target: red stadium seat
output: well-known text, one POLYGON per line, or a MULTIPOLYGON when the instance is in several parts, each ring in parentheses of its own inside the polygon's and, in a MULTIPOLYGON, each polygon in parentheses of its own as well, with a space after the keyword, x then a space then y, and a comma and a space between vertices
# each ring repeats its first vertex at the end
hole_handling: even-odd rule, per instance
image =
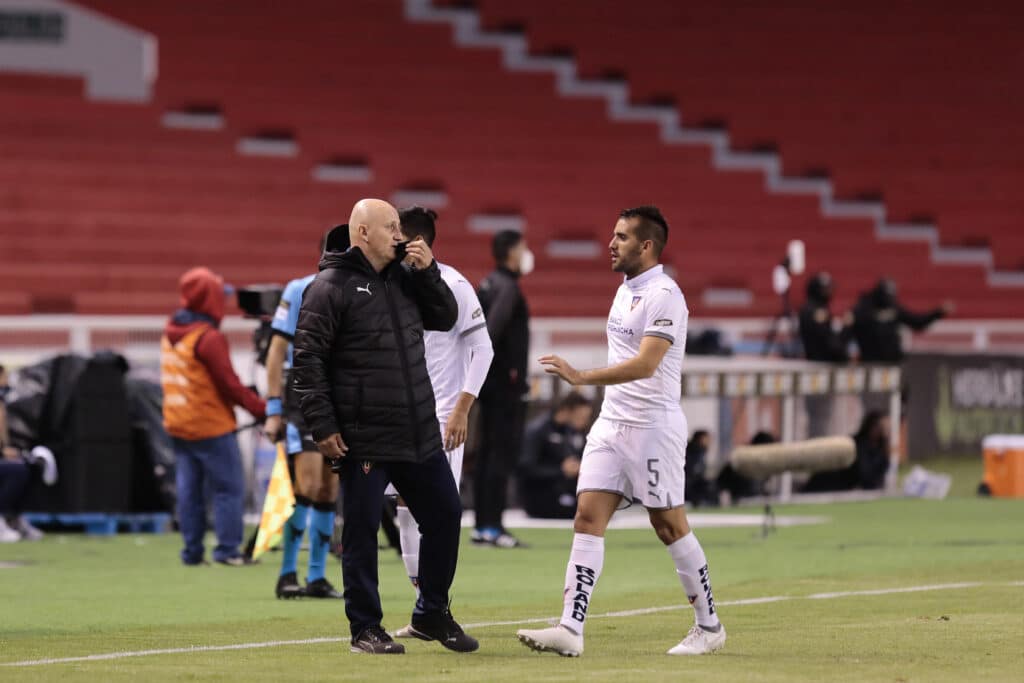
MULTIPOLYGON (((869 220, 823 218, 816 197, 770 195, 760 172, 717 172, 706 148, 664 145, 653 123, 612 123, 600 98, 560 98, 549 73, 510 73, 495 50, 457 48, 448 26, 409 23, 398 0, 313 1, 292 5, 202 4, 203 21, 195 21, 198 4, 92 0, 84 4, 156 34, 160 42, 160 75, 153 102, 145 106, 86 103, 72 80, 0 78, 0 291, 25 291, 50 308, 65 305, 83 312, 163 312, 172 305, 177 274, 198 262, 220 270, 233 282, 282 281, 311 270, 317 234, 345 218, 354 199, 429 186, 444 191, 438 255, 477 281, 490 267, 488 237, 468 231, 469 217, 482 213, 521 214, 538 261, 537 273, 523 280, 535 315, 605 315, 616 283, 603 255, 585 261, 547 257, 547 242, 568 236, 607 243, 617 210, 629 205, 657 202, 673 225, 667 255, 696 315, 771 315, 776 307, 768 276, 791 237, 806 240, 811 266, 836 272, 841 306, 883 273, 900 279, 909 303, 921 306, 954 297, 963 315, 1008 316, 1017 306, 1016 291, 988 287, 982 267, 935 265, 924 243, 879 243, 869 220), (159 125, 163 114, 192 106, 217 107, 225 119, 221 131, 170 130, 159 125), (336 158, 366 160, 371 179, 349 184, 317 183, 310 175, 315 164, 336 158), (243 157, 235 148, 242 136, 287 134, 298 146, 293 157, 243 157), (753 292, 753 305, 741 308, 708 307, 701 296, 707 287, 741 287, 753 292)), ((743 88, 759 79, 738 73, 749 61, 731 46, 698 70, 687 61, 710 39, 676 32, 675 3, 644 1, 651 21, 622 23, 615 31, 643 33, 656 18, 661 39, 607 43, 608 22, 616 20, 616 3, 604 0, 590 19, 586 3, 487 2, 480 6, 490 27, 520 20, 539 50, 571 46, 585 75, 626 71, 639 98, 671 94, 682 104, 684 120, 725 119, 737 140, 778 142, 785 163, 820 169, 831 157, 816 150, 833 148, 850 170, 827 166, 845 197, 871 191, 883 194, 895 219, 935 215, 943 236, 959 235, 959 243, 1003 239, 1013 226, 989 192, 957 204, 956 181, 909 154, 917 137, 873 155, 865 151, 871 114, 854 112, 856 138, 836 126, 848 110, 819 97, 822 116, 796 111, 792 102, 807 76, 755 96, 743 88), (950 203, 934 202, 932 179, 943 178, 950 203), (699 94, 691 111, 683 94, 693 88, 699 94), (806 138, 793 134, 811 119, 806 138), (674 45, 677 35, 696 42, 674 45)), ((1017 173, 1012 154, 991 152, 992 188, 1005 187, 1003 176, 1017 173)), ((1010 235, 1010 256, 997 249, 998 265, 1021 268, 1020 241, 1010 235)), ((950 160, 971 161, 974 137, 946 146, 950 160)), ((769 62, 793 66, 800 52, 790 45, 769 62)), ((749 25, 734 40, 765 40, 749 25)), ((811 76, 829 69, 819 61, 811 76)))

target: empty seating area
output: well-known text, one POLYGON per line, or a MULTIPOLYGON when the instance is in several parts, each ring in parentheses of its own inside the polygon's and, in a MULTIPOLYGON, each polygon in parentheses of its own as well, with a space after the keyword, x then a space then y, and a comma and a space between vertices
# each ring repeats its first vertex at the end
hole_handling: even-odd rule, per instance
MULTIPOLYGON (((884 273, 900 278, 908 303, 927 306, 952 297, 965 317, 1012 316, 1020 290, 989 288, 982 267, 934 265, 923 242, 878 243, 867 219, 823 219, 816 197, 770 195, 759 172, 717 172, 706 148, 663 144, 653 123, 611 123, 602 98, 560 98, 551 73, 509 73, 495 50, 459 48, 448 25, 410 23, 398 0, 309 1, 290 3, 199 2, 141 3, 130 0, 89 0, 83 4, 157 35, 160 42, 160 74, 153 101, 147 106, 86 102, 75 80, 0 77, 0 312, 163 313, 176 304, 175 282, 182 269, 200 262, 221 271, 234 283, 283 281, 311 270, 318 233, 344 219, 356 198, 427 190, 434 193, 442 219, 436 253, 477 281, 490 267, 489 236, 468 229, 475 215, 520 215, 539 264, 524 284, 535 316, 604 316, 618 279, 609 273, 605 247, 618 209, 641 203, 661 204, 672 225, 668 255, 695 315, 771 315, 777 306, 768 275, 791 237, 805 239, 812 267, 830 269, 840 282, 839 306, 884 273), (225 124, 218 130, 171 130, 160 125, 165 112, 186 110, 219 111, 225 124), (295 154, 265 157, 239 154, 238 143, 249 135, 293 141, 295 154), (313 180, 314 166, 333 161, 366 166, 368 177, 340 184, 313 180), (547 255, 547 243, 559 239, 591 240, 600 245, 594 258, 570 259, 547 255), (721 288, 751 291, 750 306, 708 306, 703 293, 721 288)), ((540 49, 571 46, 591 76, 616 68, 627 71, 628 42, 607 48, 608 64, 583 57, 592 46, 583 21, 566 29, 561 9, 583 7, 583 3, 482 2, 485 19, 495 27, 522 20, 530 36, 541 27, 540 49), (516 6, 550 16, 515 15, 516 6)), ((663 84, 664 65, 646 75, 640 95, 660 96, 696 77, 680 62, 663 84)), ((761 132, 737 133, 737 140, 760 141, 761 132)), ((709 105, 701 116, 732 114, 709 105)), ((986 224, 985 236, 1008 232, 986 224)))
POLYGON ((854 3, 823 3, 807 0, 785 3, 640 1, 625 3, 614 0, 480 0, 477 4, 485 29, 521 28, 536 53, 571 52, 583 77, 625 76, 636 102, 667 101, 677 104, 685 126, 726 125, 736 149, 778 149, 787 176, 829 175, 840 198, 884 198, 892 223, 933 222, 938 228, 944 245, 991 246, 997 268, 1024 270, 1024 163, 1024 132, 1018 124, 1024 114, 1024 100, 1019 95, 1024 69, 1020 37, 1024 32, 1024 5, 1008 0, 971 5, 873 0, 854 3))

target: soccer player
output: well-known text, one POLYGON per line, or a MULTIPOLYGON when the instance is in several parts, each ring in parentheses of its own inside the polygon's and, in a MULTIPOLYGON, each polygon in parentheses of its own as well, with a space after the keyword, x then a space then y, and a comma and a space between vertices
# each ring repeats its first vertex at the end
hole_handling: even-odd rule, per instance
MULTIPOLYGON (((442 278, 455 295, 459 311, 456 325, 448 332, 426 331, 424 339, 427 369, 434 390, 437 416, 443 437, 444 449, 457 486, 460 482, 469 411, 481 388, 494 355, 482 308, 472 285, 453 267, 438 263, 442 278)), ((420 535, 416 521, 409 509, 400 500, 397 513, 403 560, 412 585, 418 586, 420 535)), ((416 205, 399 211, 402 233, 406 240, 421 238, 432 248, 436 235, 436 212, 416 205)), ((396 631, 395 637, 415 637, 409 625, 396 631)))
POLYGON ((598 420, 589 433, 578 479, 578 508, 574 523, 575 532, 566 572, 563 612, 558 626, 537 630, 518 630, 519 640, 532 649, 568 656, 582 655, 584 626, 591 600, 603 566, 605 529, 621 501, 644 505, 658 538, 666 545, 686 594, 695 611, 695 623, 683 640, 667 652, 672 655, 696 655, 716 651, 724 645, 726 634, 716 611, 704 552, 688 524, 684 507, 684 470, 687 424, 679 403, 688 312, 682 292, 658 262, 668 236, 668 224, 656 206, 642 206, 621 212, 609 246, 613 270, 626 276, 612 303, 607 325, 608 367, 579 371, 557 355, 544 356, 540 360, 546 371, 574 385, 608 385, 598 420))
MULTIPOLYGON (((288 392, 293 349, 292 345, 303 294, 316 275, 312 274, 291 281, 286 285, 272 322, 272 337, 266 360, 268 389, 267 416, 264 431, 273 442, 285 438, 287 452, 294 462, 295 508, 284 529, 282 564, 275 590, 277 598, 306 597, 336 599, 343 597, 325 577, 326 560, 334 525, 335 508, 339 484, 304 425, 297 398, 288 392), (310 530, 310 544, 306 584, 304 588, 297 580, 297 557, 307 526, 310 530), (286 409, 287 421, 283 425, 286 409)), ((324 249, 321 239, 320 252, 324 249)))

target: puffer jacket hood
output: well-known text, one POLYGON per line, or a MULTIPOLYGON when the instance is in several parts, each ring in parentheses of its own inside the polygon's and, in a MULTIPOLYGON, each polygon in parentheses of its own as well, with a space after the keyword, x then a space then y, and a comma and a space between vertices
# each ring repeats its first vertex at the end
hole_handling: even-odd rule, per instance
POLYGON ((342 224, 335 227, 329 231, 325 239, 324 248, 319 265, 319 270, 324 270, 328 268, 337 267, 341 261, 341 256, 348 251, 351 245, 349 234, 349 228, 348 224, 342 224))

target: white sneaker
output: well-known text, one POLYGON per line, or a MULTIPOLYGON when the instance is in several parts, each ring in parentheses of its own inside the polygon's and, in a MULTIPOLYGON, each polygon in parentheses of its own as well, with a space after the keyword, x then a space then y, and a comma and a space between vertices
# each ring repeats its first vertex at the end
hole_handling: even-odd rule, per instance
POLYGON ((26 520, 24 516, 19 515, 11 520, 9 527, 20 533, 22 540, 31 541, 37 541, 42 539, 44 535, 42 531, 32 525, 26 520))
POLYGON ((540 652, 554 652, 565 657, 577 657, 581 655, 584 648, 582 635, 575 634, 559 624, 558 626, 536 630, 522 629, 517 631, 518 639, 526 646, 533 650, 540 652))
POLYGON ((726 632, 723 625, 717 632, 712 632, 695 625, 681 642, 666 653, 670 655, 698 655, 712 653, 722 648, 726 640, 726 632))
POLYGON ((54 485, 57 481, 58 475, 56 463, 54 455, 51 450, 43 446, 36 446, 31 450, 30 455, 34 463, 41 463, 43 467, 42 478, 45 485, 50 486, 54 485))
POLYGON ((397 639, 406 638, 414 638, 411 629, 411 624, 403 627, 399 629, 392 634, 392 637, 397 639))
POLYGON ((0 543, 12 543, 22 541, 22 535, 10 527, 2 516, 0 516, 0 543))

